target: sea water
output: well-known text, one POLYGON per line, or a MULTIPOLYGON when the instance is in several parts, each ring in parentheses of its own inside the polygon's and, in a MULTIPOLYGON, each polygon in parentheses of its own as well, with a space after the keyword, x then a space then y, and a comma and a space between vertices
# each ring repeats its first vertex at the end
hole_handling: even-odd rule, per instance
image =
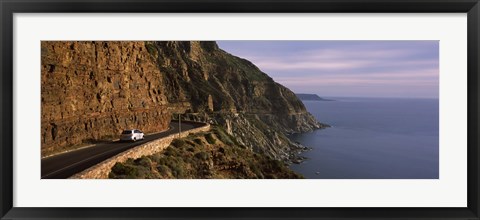
POLYGON ((300 164, 293 164, 290 168, 309 179, 439 179, 439 118, 438 99, 369 98, 330 98, 336 101, 304 101, 306 108, 321 122, 330 125, 331 127, 307 133, 290 135, 292 140, 312 148, 312 149, 301 154, 309 159, 300 164))

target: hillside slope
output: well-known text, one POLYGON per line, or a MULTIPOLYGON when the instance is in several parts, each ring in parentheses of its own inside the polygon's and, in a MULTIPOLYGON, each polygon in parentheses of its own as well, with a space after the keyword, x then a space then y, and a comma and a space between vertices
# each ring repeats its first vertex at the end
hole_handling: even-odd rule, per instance
POLYGON ((304 132, 323 127, 305 108, 303 104, 292 91, 274 81, 249 61, 234 56, 220 49, 215 42, 174 42, 170 41, 152 42, 100 42, 42 42, 42 90, 41 94, 42 112, 42 155, 71 146, 115 138, 123 128, 138 128, 148 133, 161 131, 167 128, 171 118, 181 113, 183 119, 205 121, 223 126, 229 134, 234 136, 240 144, 255 152, 264 154, 273 158, 286 161, 295 159, 297 152, 305 148, 289 141, 285 134, 299 132, 304 132))
POLYGON ((277 160, 274 160, 264 155, 252 152, 235 142, 234 138, 226 133, 221 127, 213 126, 212 132, 195 134, 181 139, 174 140, 171 145, 162 152, 136 159, 130 159, 123 163, 116 163, 109 174, 109 178, 124 179, 156 179, 160 178, 165 179, 245 179, 295 179, 303 177, 290 170, 285 164, 277 160))
POLYGON ((291 90, 275 82, 266 74, 249 61, 232 55, 220 49, 215 42, 147 42, 147 49, 157 61, 161 72, 165 74, 164 80, 166 88, 168 102, 175 103, 189 102, 190 108, 185 111, 193 113, 182 115, 187 119, 207 120, 224 126, 228 133, 236 137, 238 142, 257 152, 282 160, 292 159, 303 147, 291 142, 285 135, 286 133, 304 132, 323 127, 305 108, 303 104, 291 90), (207 119, 202 112, 208 112, 207 119))

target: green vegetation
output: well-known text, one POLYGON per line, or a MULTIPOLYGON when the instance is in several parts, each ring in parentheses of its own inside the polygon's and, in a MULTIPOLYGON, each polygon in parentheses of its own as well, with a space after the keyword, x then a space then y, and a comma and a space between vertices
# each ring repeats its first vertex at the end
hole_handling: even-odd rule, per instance
POLYGON ((156 177, 151 171, 149 168, 152 164, 152 161, 147 157, 142 157, 135 160, 130 159, 125 163, 118 163, 118 162, 113 166, 111 171, 109 175, 109 178, 125 178, 129 179, 134 178, 145 179, 149 179, 156 178, 156 177), (133 164, 139 164, 137 165, 131 165, 133 164))
POLYGON ((239 145, 235 138, 227 134, 227 133, 222 127, 218 126, 217 126, 213 128, 213 130, 214 134, 224 143, 228 145, 239 145))
POLYGON ((209 144, 215 144, 216 142, 216 141, 211 133, 207 133, 206 135, 205 133, 205 138, 209 144))
POLYGON ((214 125, 211 132, 201 133, 172 141, 171 145, 162 152, 133 160, 129 159, 124 163, 117 163, 112 169, 108 178, 177 178, 181 179, 228 178, 284 178, 289 179, 303 177, 291 171, 283 162, 275 160, 263 155, 255 153, 241 145, 221 127, 214 125))
MULTIPOLYGON (((203 141, 201 139, 197 138, 193 140, 195 141, 194 142, 199 145, 202 145, 203 143, 203 141)), ((206 135, 206 138, 209 143, 212 144, 216 143, 214 141, 215 141, 212 136, 208 136, 213 139, 210 140, 214 140, 213 141, 213 143, 210 143, 210 141, 207 139, 209 139, 206 135)), ((194 144, 189 144, 192 145, 194 144)))
POLYGON ((172 141, 171 145, 172 145, 177 148, 181 148, 181 147, 185 146, 186 143, 185 140, 181 139, 176 139, 172 141))
POLYGON ((158 55, 158 51, 156 47, 153 42, 145 42, 145 46, 149 54, 153 56, 154 57, 156 57, 158 55))

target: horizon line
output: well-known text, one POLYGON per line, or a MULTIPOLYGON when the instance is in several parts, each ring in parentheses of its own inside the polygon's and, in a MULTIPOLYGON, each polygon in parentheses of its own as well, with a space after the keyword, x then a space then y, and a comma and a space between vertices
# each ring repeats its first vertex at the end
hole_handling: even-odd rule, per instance
POLYGON ((294 92, 296 94, 314 94, 320 97, 321 98, 390 98, 395 99, 393 98, 402 99, 439 99, 439 97, 413 97, 395 96, 356 96, 340 95, 336 96, 336 95, 331 96, 331 95, 326 96, 322 96, 316 93, 295 92, 294 92))

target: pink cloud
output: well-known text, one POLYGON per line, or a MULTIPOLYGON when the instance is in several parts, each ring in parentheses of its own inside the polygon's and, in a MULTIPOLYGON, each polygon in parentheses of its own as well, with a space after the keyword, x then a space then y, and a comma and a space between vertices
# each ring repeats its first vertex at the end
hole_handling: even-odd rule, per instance
POLYGON ((352 70, 360 68, 385 67, 398 67, 421 66, 438 66, 438 60, 429 59, 425 60, 405 60, 404 58, 415 54, 412 51, 399 49, 395 50, 385 50, 357 51, 353 50, 349 51, 345 50, 334 50, 329 49, 325 50, 308 51, 284 56, 252 56, 247 58, 251 60, 261 69, 267 72, 290 70, 316 70, 320 71, 333 70, 352 70))
POLYGON ((298 62, 294 62, 286 60, 260 60, 255 62, 256 65, 265 70, 303 70, 307 69, 324 70, 341 70, 358 68, 371 66, 373 62, 369 61, 354 61, 344 62, 340 61, 332 62, 323 62, 312 60, 302 61, 298 62))
POLYGON ((421 72, 413 71, 403 71, 385 73, 363 74, 331 74, 327 75, 295 77, 296 76, 280 77, 275 77, 274 80, 287 86, 292 85, 298 86, 303 85, 307 86, 322 85, 371 85, 375 84, 390 85, 435 85, 439 82, 430 78, 438 75, 438 69, 429 69, 421 72))

